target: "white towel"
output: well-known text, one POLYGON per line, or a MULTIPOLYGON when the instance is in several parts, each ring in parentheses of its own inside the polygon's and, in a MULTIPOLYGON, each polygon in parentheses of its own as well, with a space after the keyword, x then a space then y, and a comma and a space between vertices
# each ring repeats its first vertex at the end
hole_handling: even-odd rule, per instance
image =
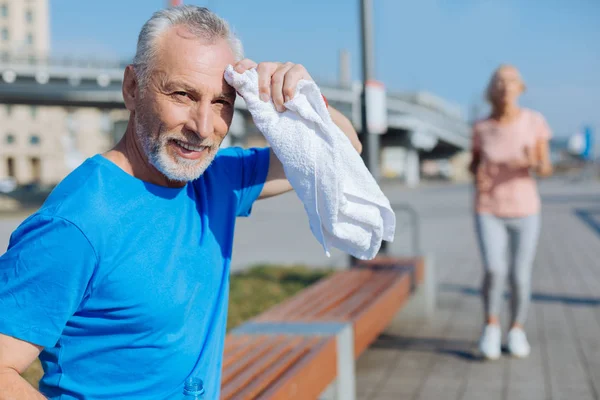
POLYGON ((311 230, 328 255, 332 246, 361 259, 371 259, 376 256, 383 240, 392 241, 395 233, 395 216, 386 197, 345 134, 332 121, 317 85, 313 82, 303 80, 298 83, 295 97, 284 104, 287 109, 284 113, 277 112, 272 102, 263 102, 258 95, 258 72, 254 68, 239 75, 231 65, 225 70, 225 79, 243 97, 256 126, 260 130, 283 165, 286 176, 303 204, 308 217, 311 230))

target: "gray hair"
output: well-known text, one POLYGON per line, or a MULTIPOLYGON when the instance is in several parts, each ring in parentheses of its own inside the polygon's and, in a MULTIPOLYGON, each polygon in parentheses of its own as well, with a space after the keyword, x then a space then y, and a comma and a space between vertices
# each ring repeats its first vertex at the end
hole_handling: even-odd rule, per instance
POLYGON ((166 31, 170 28, 179 25, 186 27, 194 35, 211 43, 219 39, 227 40, 237 61, 243 60, 243 49, 241 41, 232 31, 226 21, 206 8, 190 5, 166 8, 155 13, 143 26, 139 35, 136 52, 133 62, 134 69, 142 87, 144 87, 149 75, 156 52, 156 40, 166 31))

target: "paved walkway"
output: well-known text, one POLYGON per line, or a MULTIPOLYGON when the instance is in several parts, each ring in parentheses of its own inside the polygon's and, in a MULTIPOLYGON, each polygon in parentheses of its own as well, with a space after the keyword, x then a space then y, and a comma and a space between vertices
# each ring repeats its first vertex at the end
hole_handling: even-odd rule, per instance
POLYGON ((544 199, 543 228, 534 275, 533 302, 527 327, 532 348, 531 357, 525 360, 512 359, 507 356, 496 362, 482 362, 474 357, 482 319, 478 288, 482 276, 469 209, 469 190, 457 188, 429 189, 406 193, 402 197, 419 209, 423 218, 423 234, 427 251, 435 254, 439 285, 437 317, 428 324, 408 321, 384 333, 358 362, 358 385, 359 399, 409 399, 413 400, 440 399, 473 400, 528 399, 579 400, 600 399, 600 185, 569 185, 559 182, 548 182, 541 187, 544 199))

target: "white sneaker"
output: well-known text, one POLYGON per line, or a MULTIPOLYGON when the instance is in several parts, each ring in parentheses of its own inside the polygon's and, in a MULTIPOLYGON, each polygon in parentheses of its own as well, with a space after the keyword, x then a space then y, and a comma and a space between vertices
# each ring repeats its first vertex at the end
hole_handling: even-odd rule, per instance
POLYGON ((482 355, 485 359, 492 360, 496 360, 500 358, 501 352, 501 330, 499 325, 493 325, 489 324, 484 328, 479 344, 479 349, 482 355))
POLYGON ((525 332, 520 328, 512 328, 508 334, 508 350, 510 353, 512 355, 519 358, 524 358, 529 356, 531 349, 526 336, 525 332))

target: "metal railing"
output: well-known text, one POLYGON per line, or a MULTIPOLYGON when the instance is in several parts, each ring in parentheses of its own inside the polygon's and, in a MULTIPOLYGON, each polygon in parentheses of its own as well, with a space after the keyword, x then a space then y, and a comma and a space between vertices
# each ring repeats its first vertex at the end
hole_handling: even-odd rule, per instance
MULTIPOLYGON (((411 246, 412 252, 407 255, 416 256, 422 254, 421 241, 421 236, 420 217, 416 209, 407 203, 398 203, 392 204, 392 208, 396 215, 403 213, 408 216, 409 221, 408 227, 411 232, 411 246)), ((383 249, 383 254, 388 254, 389 250, 389 244, 384 241, 382 245, 383 249)), ((407 225, 400 227, 400 229, 406 228, 407 225)), ((399 228, 397 224, 397 233, 399 228)))
POLYGON ((47 67, 87 68, 100 69, 122 69, 132 62, 129 60, 123 60, 88 57, 84 58, 80 57, 48 55, 22 54, 16 54, 4 52, 0 52, 0 65, 42 66, 47 67))
MULTIPOLYGON (((392 254, 395 256, 418 256, 422 255, 420 217, 416 209, 407 203, 396 203, 391 205, 398 222, 398 216, 403 214, 407 216, 409 223, 407 224, 397 224, 395 242, 399 236, 398 234, 403 232, 406 228, 410 229, 410 250, 409 254, 392 254)), ((390 246, 389 242, 383 241, 378 255, 385 256, 390 254, 390 246)), ((350 266, 355 266, 359 260, 354 257, 349 255, 349 259, 350 266)))

